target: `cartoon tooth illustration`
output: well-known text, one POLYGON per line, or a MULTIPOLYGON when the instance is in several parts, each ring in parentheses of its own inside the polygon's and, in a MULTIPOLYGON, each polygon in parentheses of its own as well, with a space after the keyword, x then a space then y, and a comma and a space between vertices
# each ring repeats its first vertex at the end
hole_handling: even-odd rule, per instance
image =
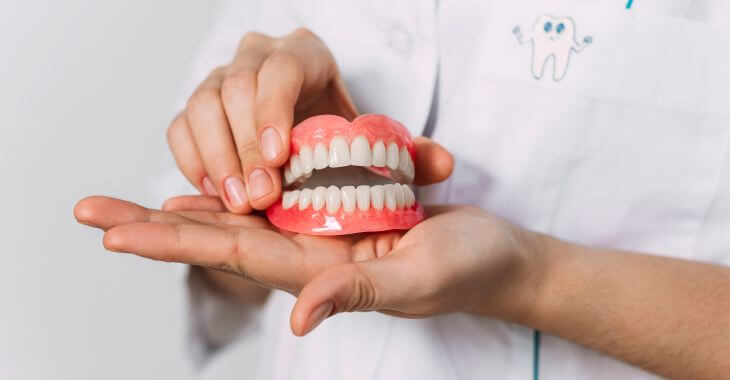
POLYGON ((586 36, 580 44, 576 39, 576 30, 574 22, 570 17, 557 18, 549 15, 542 15, 537 19, 528 35, 524 36, 519 25, 512 30, 521 45, 532 41, 532 61, 531 68, 534 78, 540 80, 543 76, 545 67, 552 56, 553 62, 553 80, 558 81, 563 79, 567 72, 572 52, 580 53, 588 45, 592 43, 592 36, 586 36))

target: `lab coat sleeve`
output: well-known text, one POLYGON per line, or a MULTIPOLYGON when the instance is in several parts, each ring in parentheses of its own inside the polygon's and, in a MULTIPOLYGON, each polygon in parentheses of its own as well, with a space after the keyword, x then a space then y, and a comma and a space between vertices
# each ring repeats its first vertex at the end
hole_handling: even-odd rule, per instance
MULTIPOLYGON (((286 0, 266 1, 229 1, 223 4, 209 34, 204 40, 192 62, 190 75, 181 87, 181 95, 178 108, 183 109, 187 99, 198 85, 217 67, 231 63, 241 39, 248 31, 256 31, 276 36, 285 34, 297 27, 297 22, 286 0)), ((200 269, 188 266, 180 266, 187 295, 187 310, 188 318, 187 333, 188 351, 197 368, 201 368, 226 346, 245 340, 256 329, 260 306, 246 305, 223 297, 208 286, 201 275, 200 269)), ((167 176, 163 187, 168 193, 172 188, 187 193, 196 193, 195 189, 187 183, 179 172, 174 172, 167 176)), ((182 193, 164 194, 164 198, 182 193)))
POLYGON ((203 278, 200 268, 188 266, 184 268, 187 290, 188 325, 187 332, 188 352, 196 368, 202 368, 217 352, 232 343, 242 341, 251 336, 257 329, 260 306, 252 305, 245 305, 221 295, 211 288, 203 278))

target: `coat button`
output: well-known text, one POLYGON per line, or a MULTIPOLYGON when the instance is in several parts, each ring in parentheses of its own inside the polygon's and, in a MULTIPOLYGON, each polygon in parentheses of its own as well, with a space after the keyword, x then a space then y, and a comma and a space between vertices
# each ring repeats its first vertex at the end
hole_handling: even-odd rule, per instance
POLYGON ((408 59, 412 53, 414 41, 410 33, 401 25, 395 25, 390 29, 387 46, 398 56, 402 59, 408 59))

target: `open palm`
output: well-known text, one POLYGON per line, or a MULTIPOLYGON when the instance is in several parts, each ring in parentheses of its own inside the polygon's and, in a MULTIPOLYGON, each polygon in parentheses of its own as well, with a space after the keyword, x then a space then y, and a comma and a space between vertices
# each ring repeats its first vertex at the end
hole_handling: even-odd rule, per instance
POLYGON ((333 313, 348 311, 374 310, 405 317, 422 317, 444 312, 469 311, 481 307, 488 298, 483 289, 495 292, 505 275, 514 275, 525 259, 517 245, 518 236, 503 222, 475 208, 462 206, 445 206, 428 208, 429 218, 407 232, 398 231, 331 237, 296 234, 278 230, 260 216, 228 213, 220 199, 203 196, 181 197, 168 201, 165 208, 184 211, 164 211, 148 209, 130 202, 101 196, 93 196, 80 201, 75 208, 76 218, 82 223, 105 230, 104 245, 108 250, 132 253, 155 260, 179 262, 219 269, 238 274, 267 287, 284 290, 299 296, 292 315, 292 330, 300 335, 309 331, 319 322, 312 320, 319 310, 326 310, 324 317, 333 313))

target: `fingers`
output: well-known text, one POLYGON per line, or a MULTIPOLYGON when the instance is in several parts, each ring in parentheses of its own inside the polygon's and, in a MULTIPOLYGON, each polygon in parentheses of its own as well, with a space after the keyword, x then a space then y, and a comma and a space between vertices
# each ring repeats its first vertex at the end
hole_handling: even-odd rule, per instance
MULTIPOLYGON (((280 191, 280 177, 278 169, 266 165, 261 153, 260 139, 256 125, 256 96, 259 85, 258 77, 261 66, 270 52, 271 48, 262 45, 257 48, 250 47, 239 55, 231 66, 223 84, 222 93, 224 106, 231 124, 231 129, 246 184, 247 198, 252 207, 259 210, 266 208, 278 198, 280 191)), ((269 146, 268 150, 275 149, 281 151, 283 146, 280 137, 269 133, 265 136, 269 146)))
POLYGON ((290 131, 293 126, 294 118, 294 109, 299 96, 304 77, 302 65, 299 59, 291 53, 279 52, 271 55, 265 60, 258 75, 259 86, 256 98, 257 120, 257 125, 261 155, 267 165, 274 167, 278 167, 284 164, 289 157, 290 139, 290 131))
POLYGON ((74 213, 75 217, 79 223, 106 230, 122 224, 138 222, 149 222, 182 223, 191 222, 191 220, 177 214, 148 209, 134 203, 109 197, 101 196, 90 196, 79 201, 74 208, 74 213))
POLYGON ((127 252, 158 261, 178 262, 224 270, 244 275, 268 286, 287 290, 297 288, 301 274, 301 253, 295 243, 270 230, 257 228, 224 227, 207 224, 178 224, 137 222, 115 226, 104 235, 104 246, 109 250, 119 252, 127 252))
POLYGON ((225 212, 226 209, 225 205, 220 198, 212 196, 195 196, 185 195, 168 199, 163 203, 162 208, 163 211, 186 211, 191 210, 215 212, 225 212))
POLYGON ((417 279, 409 282, 403 274, 413 272, 413 268, 409 268, 404 261, 404 257, 389 255, 381 258, 355 263, 341 265, 322 273, 310 281, 302 290, 293 309, 290 320, 291 328, 295 335, 302 336, 310 332, 325 318, 340 312, 391 309, 395 308, 411 294, 417 294, 412 284, 417 283, 417 279))
POLYGON ((168 143, 172 152, 178 167, 191 184, 197 187, 200 192, 204 194, 216 196, 218 195, 217 191, 207 174, 206 170, 190 129, 186 114, 183 112, 176 116, 167 131, 167 135, 168 143))
POLYGON ((244 183, 240 163, 229 125, 227 116, 223 106, 221 95, 221 89, 225 73, 225 69, 218 69, 211 74, 198 88, 188 102, 186 115, 195 144, 199 152, 208 175, 214 187, 220 195, 229 210, 239 213, 246 213, 251 211, 244 183))
POLYGON ((440 182, 445 180, 451 175, 454 165, 454 160, 452 155, 442 146, 430 139, 423 137, 416 137, 414 140, 417 158, 415 162, 415 184, 421 186, 440 182))

